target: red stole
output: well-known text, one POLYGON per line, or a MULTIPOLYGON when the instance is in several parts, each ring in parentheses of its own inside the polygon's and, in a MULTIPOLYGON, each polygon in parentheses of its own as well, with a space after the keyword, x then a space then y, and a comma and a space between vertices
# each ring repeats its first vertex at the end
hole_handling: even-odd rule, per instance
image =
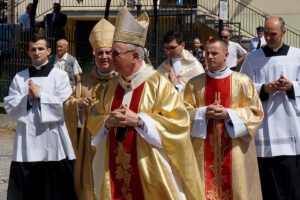
MULTIPOLYGON (((224 124, 224 120, 215 120, 209 119, 208 123, 207 132, 207 136, 204 143, 205 143, 205 178, 206 198, 210 200, 214 200, 218 199, 223 200, 233 200, 232 187, 232 155, 231 151, 232 147, 231 139, 227 132, 224 124)), ((226 108, 230 108, 231 104, 231 75, 225 78, 221 79, 214 79, 206 75, 205 103, 207 106, 217 101, 226 108)))
MULTIPOLYGON (((112 129, 110 133, 109 145, 109 166, 111 178, 111 192, 113 200, 142 200, 144 199, 142 187, 139 175, 137 160, 137 140, 136 135, 138 134, 133 127, 128 127, 126 135, 122 142, 116 142, 116 129, 112 129)), ((133 91, 131 103, 129 108, 134 112, 138 113, 138 107, 140 100, 144 87, 144 83, 137 88, 133 91)), ((112 104, 111 111, 112 111, 120 107, 125 93, 125 90, 119 84, 115 92, 114 97, 112 104)))

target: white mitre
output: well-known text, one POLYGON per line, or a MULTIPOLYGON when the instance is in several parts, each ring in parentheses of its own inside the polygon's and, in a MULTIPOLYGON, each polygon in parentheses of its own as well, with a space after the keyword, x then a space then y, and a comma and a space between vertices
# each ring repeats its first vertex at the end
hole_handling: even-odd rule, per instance
POLYGON ((115 31, 113 41, 124 42, 126 43, 138 45, 144 47, 145 45, 149 23, 149 18, 145 11, 144 13, 143 13, 136 19, 133 17, 126 7, 124 7, 118 14, 115 25, 115 31))

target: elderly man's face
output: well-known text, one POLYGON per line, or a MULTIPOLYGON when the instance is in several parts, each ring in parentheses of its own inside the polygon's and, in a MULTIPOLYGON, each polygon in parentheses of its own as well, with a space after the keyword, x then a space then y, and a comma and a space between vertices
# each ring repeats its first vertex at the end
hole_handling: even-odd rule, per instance
POLYGON ((115 71, 126 77, 131 76, 135 66, 133 63, 134 59, 133 54, 134 50, 128 50, 126 43, 120 42, 114 42, 112 46, 112 54, 110 57, 110 62, 112 62, 113 66, 115 71))
POLYGON ((111 56, 111 48, 107 47, 100 47, 102 48, 97 48, 94 53, 95 61, 98 68, 101 73, 108 73, 113 70, 113 65, 110 65, 109 60, 109 56, 111 56))
POLYGON ((64 56, 64 55, 68 50, 68 45, 67 41, 63 40, 58 40, 60 41, 57 41, 56 49, 58 57, 60 58, 64 56))

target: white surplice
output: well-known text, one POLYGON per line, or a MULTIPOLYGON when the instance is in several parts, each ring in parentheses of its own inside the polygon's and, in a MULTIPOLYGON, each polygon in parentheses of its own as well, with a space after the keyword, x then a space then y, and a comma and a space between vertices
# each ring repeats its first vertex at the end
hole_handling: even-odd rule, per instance
POLYGON ((286 55, 266 57, 263 50, 259 49, 249 54, 245 60, 241 69, 241 72, 247 74, 252 80, 259 94, 263 84, 279 79, 281 74, 293 83, 293 91, 295 95, 295 99, 289 98, 285 91, 279 92, 269 95, 268 99, 262 102, 265 115, 263 122, 255 138, 256 149, 258 157, 271 157, 283 155, 300 155, 300 81, 300 49, 294 47, 290 47, 286 55))
POLYGON ((29 77, 29 70, 27 69, 17 73, 12 82, 9 91, 9 95, 4 100, 4 106, 6 111, 13 119, 17 121, 17 125, 13 153, 12 161, 25 162, 48 161, 58 161, 67 158, 70 160, 75 159, 75 155, 72 146, 65 124, 63 114, 63 102, 71 96, 72 91, 67 73, 57 68, 53 68, 47 77, 29 77), (40 99, 31 101, 31 108, 27 109, 28 97, 28 81, 31 80, 39 86, 40 94, 40 99))

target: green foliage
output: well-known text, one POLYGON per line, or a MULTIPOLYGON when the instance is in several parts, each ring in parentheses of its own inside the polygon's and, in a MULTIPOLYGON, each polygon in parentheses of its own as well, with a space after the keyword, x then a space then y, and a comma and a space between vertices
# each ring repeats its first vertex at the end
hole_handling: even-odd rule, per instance
POLYGON ((82 74, 89 73, 94 66, 93 64, 87 64, 81 67, 82 69, 82 74))

